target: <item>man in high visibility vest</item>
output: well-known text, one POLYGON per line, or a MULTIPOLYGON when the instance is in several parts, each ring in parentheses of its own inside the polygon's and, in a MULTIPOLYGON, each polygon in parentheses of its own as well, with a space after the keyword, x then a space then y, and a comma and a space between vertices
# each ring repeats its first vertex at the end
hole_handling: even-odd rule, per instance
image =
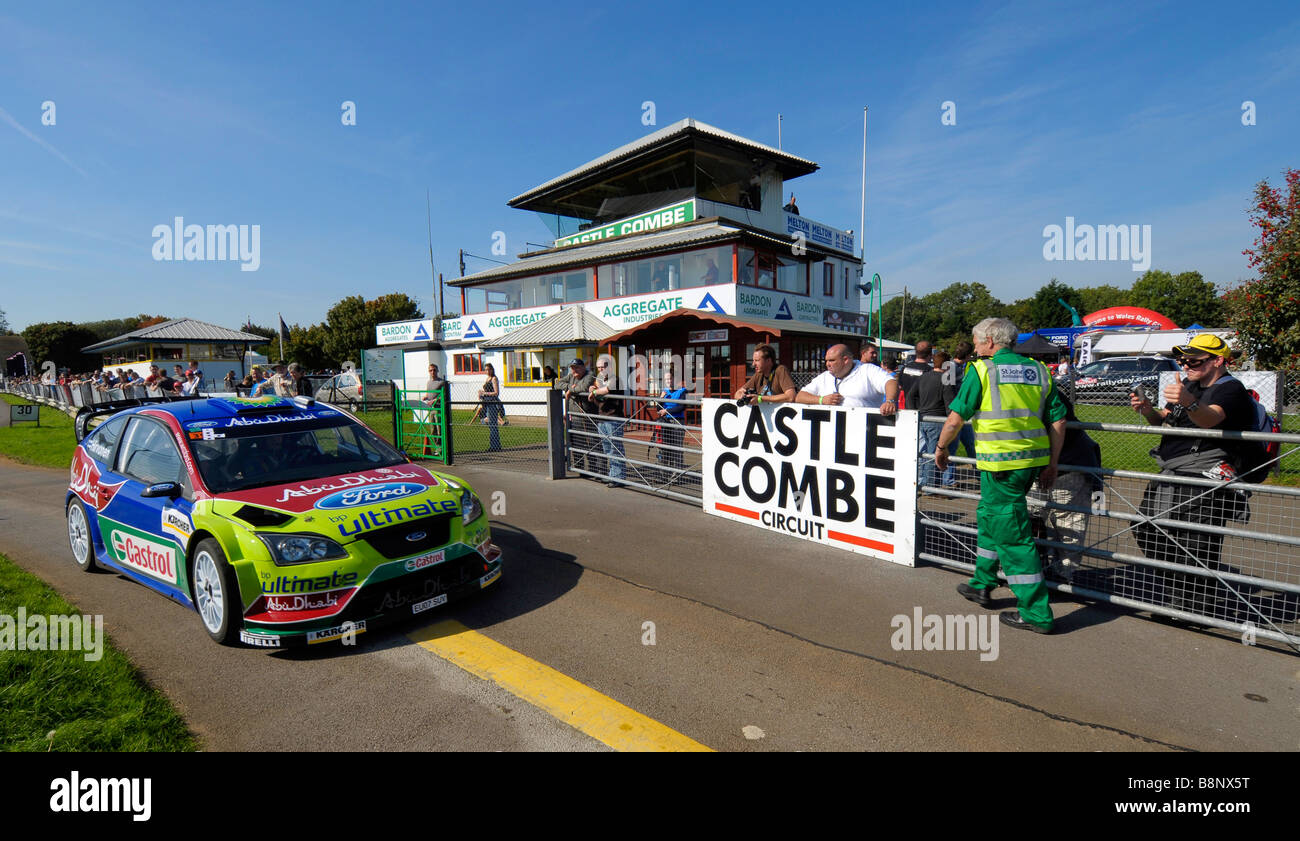
POLYGON ((973 418, 977 464, 981 478, 981 495, 977 515, 978 534, 976 571, 970 581, 957 585, 960 595, 987 608, 990 604, 990 592, 1000 585, 997 572, 1000 565, 1017 600, 1018 612, 1002 612, 999 621, 1009 626, 1045 634, 1052 632, 1053 618, 1039 558, 1033 539, 1025 496, 1036 477, 1044 491, 1053 485, 1064 440, 1066 409, 1044 364, 1011 352, 1018 330, 1006 319, 988 318, 973 327, 974 349, 980 358, 970 364, 941 433, 935 455, 937 469, 947 469, 948 447, 957 436, 965 420, 973 418))

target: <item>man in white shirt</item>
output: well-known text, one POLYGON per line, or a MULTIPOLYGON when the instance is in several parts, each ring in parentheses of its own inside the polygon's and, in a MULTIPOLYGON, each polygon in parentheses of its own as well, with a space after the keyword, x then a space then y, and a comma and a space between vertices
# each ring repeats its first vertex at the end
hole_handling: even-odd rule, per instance
POLYGON ((845 344, 837 344, 827 350, 825 358, 826 371, 817 377, 797 394, 796 402, 809 404, 878 407, 882 414, 888 416, 895 414, 898 407, 899 383, 880 367, 859 362, 845 344))

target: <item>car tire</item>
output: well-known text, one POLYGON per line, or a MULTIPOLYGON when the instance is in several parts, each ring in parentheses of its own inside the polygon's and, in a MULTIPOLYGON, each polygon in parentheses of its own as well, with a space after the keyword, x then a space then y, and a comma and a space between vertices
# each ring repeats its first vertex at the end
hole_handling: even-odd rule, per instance
POLYGON ((88 516, 80 499, 74 498, 68 502, 66 513, 70 546, 72 551, 74 563, 83 571, 90 572, 96 569, 95 556, 88 516))
POLYGON ((191 566, 192 595, 194 604, 204 628, 212 639, 222 645, 234 645, 238 638, 238 633, 242 625, 242 608, 238 588, 233 569, 228 563, 220 546, 215 539, 207 538, 202 540, 194 547, 191 566))

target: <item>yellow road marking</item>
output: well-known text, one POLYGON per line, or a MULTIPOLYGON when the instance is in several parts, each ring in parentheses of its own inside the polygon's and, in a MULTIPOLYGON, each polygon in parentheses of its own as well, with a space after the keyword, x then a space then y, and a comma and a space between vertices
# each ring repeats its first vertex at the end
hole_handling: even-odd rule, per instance
POLYGON ((495 683, 514 695, 618 751, 707 751, 711 749, 553 669, 467 628, 455 620, 445 620, 408 635, 421 647, 479 677, 495 683))

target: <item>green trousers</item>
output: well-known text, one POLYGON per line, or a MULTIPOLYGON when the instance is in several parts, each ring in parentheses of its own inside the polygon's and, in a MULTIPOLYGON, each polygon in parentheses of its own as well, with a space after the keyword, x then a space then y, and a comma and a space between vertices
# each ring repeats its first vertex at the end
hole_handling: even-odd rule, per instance
POLYGON ((1020 616, 1027 622, 1050 629, 1054 623, 1039 556, 1033 540, 1025 495, 1042 468, 1027 468, 1007 471, 981 471, 981 496, 977 511, 978 536, 976 570, 969 583, 972 588, 994 589, 1000 584, 997 574, 1000 565, 1006 575, 1008 584, 1017 599, 1020 616))

